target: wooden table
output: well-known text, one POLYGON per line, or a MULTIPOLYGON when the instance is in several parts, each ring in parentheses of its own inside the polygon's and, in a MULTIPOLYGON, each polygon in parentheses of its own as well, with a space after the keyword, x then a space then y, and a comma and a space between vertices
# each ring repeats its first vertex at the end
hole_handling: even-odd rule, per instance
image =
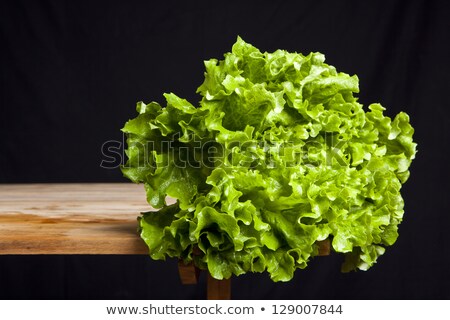
MULTIPOLYGON (((0 255, 69 254, 148 254, 148 248, 140 238, 137 231, 137 218, 140 212, 154 210, 148 204, 143 186, 129 183, 86 183, 81 184, 0 184, 0 255)), ((230 281, 220 281, 208 276, 207 289, 209 299, 230 299, 230 281)), ((195 283, 198 277, 198 270, 192 265, 185 266, 181 263, 179 267, 181 281, 186 284, 195 283)), ((328 255, 330 250, 329 240, 320 243, 320 255, 328 255)), ((174 203, 169 199, 169 203, 174 203)))
POLYGON ((148 254, 148 249, 137 233, 137 217, 140 212, 153 210, 147 203, 144 189, 142 185, 123 183, 117 184, 18 184, 0 185, 0 254, 148 254))

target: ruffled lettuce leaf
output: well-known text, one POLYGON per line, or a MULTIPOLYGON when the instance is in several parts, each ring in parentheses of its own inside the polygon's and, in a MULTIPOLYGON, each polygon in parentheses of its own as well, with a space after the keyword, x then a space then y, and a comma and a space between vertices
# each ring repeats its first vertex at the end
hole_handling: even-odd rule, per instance
POLYGON ((125 176, 135 183, 144 183, 149 204, 160 210, 144 213, 140 220, 141 237, 147 242, 152 259, 178 258, 208 270, 214 278, 221 279, 249 272, 268 272, 274 281, 289 281, 297 268, 305 268, 309 260, 318 254, 317 241, 331 238, 333 250, 346 256, 342 271, 370 268, 384 252, 385 248, 394 244, 398 236, 398 226, 402 220, 404 203, 400 193, 401 186, 409 177, 408 169, 417 150, 412 138, 413 130, 407 114, 402 112, 392 119, 384 115, 384 107, 373 103, 365 110, 354 95, 359 92, 357 77, 338 72, 334 67, 326 64, 324 55, 317 53, 306 55, 278 50, 272 53, 263 52, 239 38, 222 60, 211 59, 205 62, 205 81, 198 89, 202 99, 197 107, 172 93, 164 95, 166 102, 164 108, 155 102, 137 104, 138 117, 127 122, 122 130, 127 136, 127 162, 122 169, 125 176), (178 201, 168 206, 165 200, 168 195, 178 201))

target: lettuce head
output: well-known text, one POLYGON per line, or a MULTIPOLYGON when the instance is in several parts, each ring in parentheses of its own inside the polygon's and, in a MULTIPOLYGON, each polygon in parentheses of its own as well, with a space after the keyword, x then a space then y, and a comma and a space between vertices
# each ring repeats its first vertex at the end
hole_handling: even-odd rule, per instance
POLYGON ((250 272, 268 272, 273 281, 289 281, 297 268, 305 268, 310 260, 318 254, 318 241, 330 238, 333 251, 346 255, 342 271, 370 268, 387 247, 394 244, 398 236, 398 225, 402 221, 404 204, 400 191, 402 185, 409 177, 408 169, 417 150, 412 137, 414 131, 406 113, 401 112, 392 119, 384 115, 384 108, 378 103, 364 108, 354 95, 359 92, 357 76, 342 73, 326 63, 322 53, 301 54, 278 50, 272 53, 263 52, 239 38, 222 60, 205 60, 205 79, 197 91, 202 97, 200 102, 194 105, 172 93, 165 93, 165 107, 157 103, 137 103, 137 117, 128 121, 122 130, 127 136, 127 162, 122 168, 124 175, 134 182, 144 184, 149 204, 158 210, 144 213, 139 219, 141 236, 148 246, 152 259, 175 257, 209 271, 214 278, 221 279, 250 272), (167 196, 177 200, 172 206, 166 203, 167 196))

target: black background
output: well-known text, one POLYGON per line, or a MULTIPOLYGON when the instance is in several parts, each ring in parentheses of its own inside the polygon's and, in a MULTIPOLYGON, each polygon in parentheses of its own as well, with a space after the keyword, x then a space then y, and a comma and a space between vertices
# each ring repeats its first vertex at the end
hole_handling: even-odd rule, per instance
MULTIPOLYGON (((392 116, 405 110, 411 117, 419 152, 411 168, 411 177, 401 190, 406 204, 404 222, 400 225, 400 238, 370 271, 341 274, 339 268, 342 258, 335 255, 317 258, 304 270, 298 270, 290 283, 272 283, 266 274, 247 274, 233 279, 233 299, 450 299, 448 230, 450 226, 448 167, 449 130, 450 56, 449 7, 446 1, 259 1, 187 2, 119 1, 1 1, 0 183, 55 182, 126 182, 119 169, 100 169, 102 143, 108 140, 122 140, 120 129, 126 120, 135 116, 135 103, 140 100, 163 102, 162 92, 173 92, 193 102, 201 99, 194 92, 203 80, 203 59, 223 57, 239 35, 263 51, 274 51, 278 48, 305 53, 319 51, 325 54, 328 62, 341 71, 360 76, 360 102, 366 105, 376 101, 388 108, 387 115, 392 116)), ((145 256, 0 256, 0 298, 53 298, 150 299, 203 298, 205 294, 204 277, 198 286, 182 286, 177 276, 176 261, 153 261, 145 256)))

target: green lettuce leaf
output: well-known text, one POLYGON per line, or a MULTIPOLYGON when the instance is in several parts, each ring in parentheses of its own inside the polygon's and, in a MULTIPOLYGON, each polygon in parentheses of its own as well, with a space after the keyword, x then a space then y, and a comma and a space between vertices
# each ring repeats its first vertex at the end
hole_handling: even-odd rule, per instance
POLYGON ((152 259, 176 257, 187 263, 192 261, 200 268, 208 270, 214 278, 221 279, 249 272, 268 272, 274 281, 289 281, 297 268, 305 268, 310 260, 318 254, 316 242, 330 238, 333 251, 346 255, 341 271, 368 270, 387 247, 395 243, 404 212, 404 203, 400 193, 401 186, 409 177, 409 167, 417 152, 412 137, 414 132, 406 113, 401 112, 392 119, 383 114, 385 110, 380 104, 371 104, 366 111, 354 95, 359 92, 358 77, 339 72, 332 66, 326 64, 324 55, 317 53, 306 55, 279 50, 272 53, 263 52, 239 38, 222 60, 211 59, 205 62, 205 80, 198 90, 202 97, 199 105, 194 105, 172 93, 164 94, 166 105, 162 106, 155 102, 137 104, 138 117, 127 122, 122 130, 127 136, 127 162, 122 168, 123 174, 135 183, 144 183, 149 204, 159 210, 144 213, 139 219, 141 236, 147 244, 152 259), (178 201, 171 206, 166 203, 166 196, 178 201))

